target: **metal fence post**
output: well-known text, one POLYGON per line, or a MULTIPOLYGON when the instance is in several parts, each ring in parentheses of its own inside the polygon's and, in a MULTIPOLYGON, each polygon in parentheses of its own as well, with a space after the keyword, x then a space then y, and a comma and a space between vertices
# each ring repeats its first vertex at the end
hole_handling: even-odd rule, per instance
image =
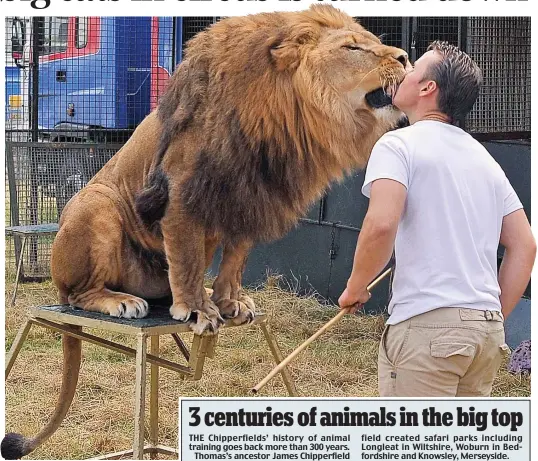
MULTIPOLYGON (((35 17, 32 20, 32 25, 31 82, 32 88, 30 104, 31 110, 30 126, 31 132, 31 139, 34 143, 38 142, 39 132, 39 71, 40 41, 40 30, 43 30, 43 18, 35 17)), ((29 183, 30 188, 29 221, 29 225, 36 225, 38 220, 38 189, 37 170, 38 172, 37 160, 34 147, 29 149, 30 159, 29 183)), ((30 265, 37 266, 38 257, 37 238, 31 236, 29 250, 30 265)))
MULTIPOLYGON (((461 16, 458 20, 458 48, 463 51, 467 53, 467 18, 461 16)), ((464 130, 465 130, 467 123, 466 123, 468 115, 458 121, 459 127, 464 130)))

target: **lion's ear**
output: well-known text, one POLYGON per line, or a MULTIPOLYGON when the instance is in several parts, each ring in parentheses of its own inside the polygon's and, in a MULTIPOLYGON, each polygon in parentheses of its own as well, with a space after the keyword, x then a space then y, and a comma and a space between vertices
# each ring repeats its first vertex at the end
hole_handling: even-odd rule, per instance
POLYGON ((288 70, 293 70, 297 68, 301 59, 300 52, 301 48, 313 41, 313 31, 308 27, 294 28, 296 29, 289 28, 282 30, 280 34, 272 39, 269 43, 270 54, 276 66, 279 71, 288 70))
POLYGON ((270 52, 275 64, 278 71, 291 70, 295 69, 299 63, 299 56, 298 47, 296 43, 286 42, 281 44, 276 47, 271 47, 270 52))

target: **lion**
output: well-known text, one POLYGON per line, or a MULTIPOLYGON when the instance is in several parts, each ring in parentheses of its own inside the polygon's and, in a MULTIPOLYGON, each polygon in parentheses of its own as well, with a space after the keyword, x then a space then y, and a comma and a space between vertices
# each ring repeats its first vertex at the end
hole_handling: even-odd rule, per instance
MULTIPOLYGON (((148 315, 148 300, 171 296, 170 316, 181 322, 189 321, 195 334, 215 333, 226 318, 240 325, 253 319, 255 302, 242 291, 241 278, 249 252, 256 243, 277 240, 289 231, 333 182, 342 180, 347 173, 365 166, 374 143, 397 123, 403 114, 392 105, 390 96, 411 66, 405 51, 386 45, 343 12, 332 7, 316 5, 302 12, 278 12, 223 19, 188 42, 185 58, 174 73, 158 108, 143 120, 128 141, 95 177, 66 204, 52 249, 51 272, 62 303, 118 317, 139 318, 148 315), (204 289, 204 275, 218 246, 222 245, 222 261, 211 294, 204 289)), ((73 398, 80 362, 80 339, 64 337, 65 368, 60 401, 51 422, 33 439, 10 433, 2 443, 2 455, 9 460, 26 455, 49 437, 60 424, 73 398)))

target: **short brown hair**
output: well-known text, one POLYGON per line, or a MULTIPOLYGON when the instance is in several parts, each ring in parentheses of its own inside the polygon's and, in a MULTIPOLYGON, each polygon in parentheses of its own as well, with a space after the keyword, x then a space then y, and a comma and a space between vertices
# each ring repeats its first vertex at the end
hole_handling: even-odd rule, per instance
POLYGON ((441 55, 441 61, 431 65, 427 73, 427 78, 435 81, 439 88, 438 104, 439 110, 448 116, 451 123, 461 122, 471 110, 478 96, 480 87, 482 83, 482 72, 476 63, 464 52, 456 46, 444 41, 435 41, 428 46, 428 51, 433 50, 441 55))

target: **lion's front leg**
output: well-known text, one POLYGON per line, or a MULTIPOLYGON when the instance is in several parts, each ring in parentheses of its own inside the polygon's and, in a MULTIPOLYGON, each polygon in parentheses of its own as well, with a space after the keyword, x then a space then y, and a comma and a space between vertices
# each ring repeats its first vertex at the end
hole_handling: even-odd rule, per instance
POLYGON ((177 204, 171 199, 166 213, 161 221, 161 225, 166 255, 169 267, 169 279, 173 300, 170 313, 173 318, 183 322, 190 321, 192 330, 197 334, 216 332, 220 325, 224 322, 217 307, 210 298, 204 287, 204 278, 206 258, 205 251, 205 234, 203 229, 182 213, 177 204))
POLYGON ((242 242, 236 245, 224 244, 223 253, 218 275, 213 285, 214 293, 213 291, 212 299, 218 307, 222 317, 233 319, 233 323, 238 325, 251 322, 254 318, 255 305, 253 300, 242 291, 241 284, 242 276, 248 255, 252 246, 252 242, 242 242))

